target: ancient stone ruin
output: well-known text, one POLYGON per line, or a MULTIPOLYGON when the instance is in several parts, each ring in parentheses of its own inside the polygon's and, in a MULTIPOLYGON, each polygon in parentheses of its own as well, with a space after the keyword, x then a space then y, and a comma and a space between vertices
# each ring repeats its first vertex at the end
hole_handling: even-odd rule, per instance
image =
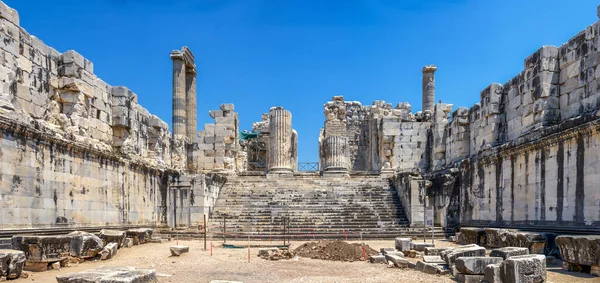
MULTIPOLYGON (((292 113, 279 105, 266 110, 249 131, 241 131, 234 104, 224 103, 208 113, 215 123, 197 126, 196 105, 203 100, 196 92, 196 67, 193 53, 187 46, 169 53, 173 68, 173 101, 172 132, 164 121, 138 104, 138 94, 124 86, 111 86, 94 74, 94 64, 73 49, 60 53, 21 27, 17 11, 0 3, 0 231, 0 247, 24 251, 27 261, 48 269, 48 262, 63 262, 67 256, 84 257, 115 249, 152 238, 144 228, 198 227, 216 237, 267 238, 289 233, 312 239, 343 235, 348 238, 387 238, 422 235, 421 227, 433 227, 430 233, 439 238, 460 230, 459 242, 497 248, 526 248, 529 254, 547 254, 551 245, 566 262, 565 268, 600 274, 600 246, 596 235, 600 230, 600 133, 600 21, 589 26, 561 46, 544 46, 525 59, 523 70, 508 82, 492 84, 480 92, 480 102, 468 108, 435 101, 435 64, 422 68, 422 111, 413 112, 407 101, 394 104, 378 100, 369 105, 335 96, 324 104, 324 123, 319 136, 319 159, 314 171, 298 167, 298 134, 293 127, 292 113), (36 231, 62 234, 82 229, 98 233, 100 241, 82 232, 59 236, 32 236, 36 231), (30 245, 49 245, 63 253, 50 254, 27 252, 30 245), (567 231, 579 236, 560 236, 567 231), (91 243, 83 248, 75 243, 91 243), (31 233, 20 235, 25 228, 31 233)), ((459 261, 460 271, 481 277, 512 273, 521 268, 522 258, 506 257, 512 249, 496 251, 503 264, 489 270, 470 261, 459 261)), ((23 253, 0 250, 0 256, 23 263, 23 253)), ((441 255, 445 263, 455 266, 455 257, 441 255)), ((6 277, 15 277, 12 271, 2 271, 6 277)), ((110 270, 96 271, 112 277, 110 270)), ((479 246, 467 250, 480 253, 479 246)), ((480 261, 499 263, 486 258, 480 261)))

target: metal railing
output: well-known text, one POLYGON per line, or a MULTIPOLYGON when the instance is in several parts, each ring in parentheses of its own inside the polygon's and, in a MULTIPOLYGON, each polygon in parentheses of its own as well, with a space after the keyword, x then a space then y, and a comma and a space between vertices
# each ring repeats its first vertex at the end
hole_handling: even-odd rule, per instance
POLYGON ((319 170, 319 163, 317 162, 299 162, 298 165, 298 171, 303 172, 318 172, 319 170))

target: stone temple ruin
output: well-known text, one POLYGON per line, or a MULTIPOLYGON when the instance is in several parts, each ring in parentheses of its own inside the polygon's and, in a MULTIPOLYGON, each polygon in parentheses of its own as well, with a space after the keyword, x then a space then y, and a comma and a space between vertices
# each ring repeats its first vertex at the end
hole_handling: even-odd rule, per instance
POLYGON ((297 132, 293 129, 292 113, 280 106, 271 108, 248 132, 241 132, 234 104, 224 104, 209 113, 214 123, 196 127, 196 104, 203 101, 197 98, 194 54, 186 46, 169 54, 173 64, 173 102, 172 133, 167 123, 138 104, 137 94, 123 86, 111 86, 94 75, 94 64, 73 50, 60 53, 20 26, 18 12, 0 2, 0 244, 10 248, 10 236, 21 233, 54 233, 109 228, 126 229, 144 227, 160 228, 188 227, 220 237, 271 237, 280 235, 283 223, 287 223, 287 232, 307 238, 325 238, 343 233, 355 238, 393 238, 398 235, 422 235, 422 228, 432 226, 436 237, 451 235, 460 228, 463 242, 484 245, 483 238, 494 243, 494 237, 526 237, 525 241, 514 240, 515 245, 528 246, 543 240, 545 246, 558 245, 561 255, 569 264, 600 273, 600 248, 594 235, 600 234, 600 113, 600 22, 594 23, 559 47, 544 46, 525 59, 523 71, 504 84, 491 84, 480 93, 480 102, 468 108, 435 102, 435 65, 423 67, 422 111, 414 113, 407 102, 394 105, 380 100, 368 106, 336 96, 324 105, 324 125, 320 133, 318 169, 313 172, 298 170, 297 132), (538 231, 584 235, 559 240, 538 231), (596 243, 591 253, 577 254, 590 242, 596 243))

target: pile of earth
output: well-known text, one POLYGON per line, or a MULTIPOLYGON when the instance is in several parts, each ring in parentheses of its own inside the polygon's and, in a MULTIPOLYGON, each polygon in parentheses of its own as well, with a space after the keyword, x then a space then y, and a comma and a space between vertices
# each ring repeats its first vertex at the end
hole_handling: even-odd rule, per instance
MULTIPOLYGON (((340 261, 347 261, 351 262, 356 261, 365 260, 361 244, 355 243, 351 244, 344 241, 336 240, 335 241, 329 240, 323 240, 316 242, 309 242, 305 243, 294 250, 295 254, 301 257, 316 259, 340 261)), ((379 254, 378 252, 365 244, 364 249, 367 256, 379 254)))

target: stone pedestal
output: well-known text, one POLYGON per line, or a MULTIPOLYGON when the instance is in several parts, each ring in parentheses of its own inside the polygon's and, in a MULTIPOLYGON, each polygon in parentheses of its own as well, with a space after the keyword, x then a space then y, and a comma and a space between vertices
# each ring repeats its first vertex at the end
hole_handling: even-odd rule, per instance
POLYGON ((346 137, 338 136, 331 136, 326 138, 323 142, 324 153, 323 160, 324 160, 323 171, 324 174, 346 174, 348 171, 348 155, 347 151, 348 147, 348 141, 346 137))
POLYGON ((280 107, 274 107, 270 109, 269 119, 270 117, 269 126, 270 135, 269 142, 268 156, 269 174, 289 174, 293 173, 292 158, 292 116, 290 112, 280 107))

